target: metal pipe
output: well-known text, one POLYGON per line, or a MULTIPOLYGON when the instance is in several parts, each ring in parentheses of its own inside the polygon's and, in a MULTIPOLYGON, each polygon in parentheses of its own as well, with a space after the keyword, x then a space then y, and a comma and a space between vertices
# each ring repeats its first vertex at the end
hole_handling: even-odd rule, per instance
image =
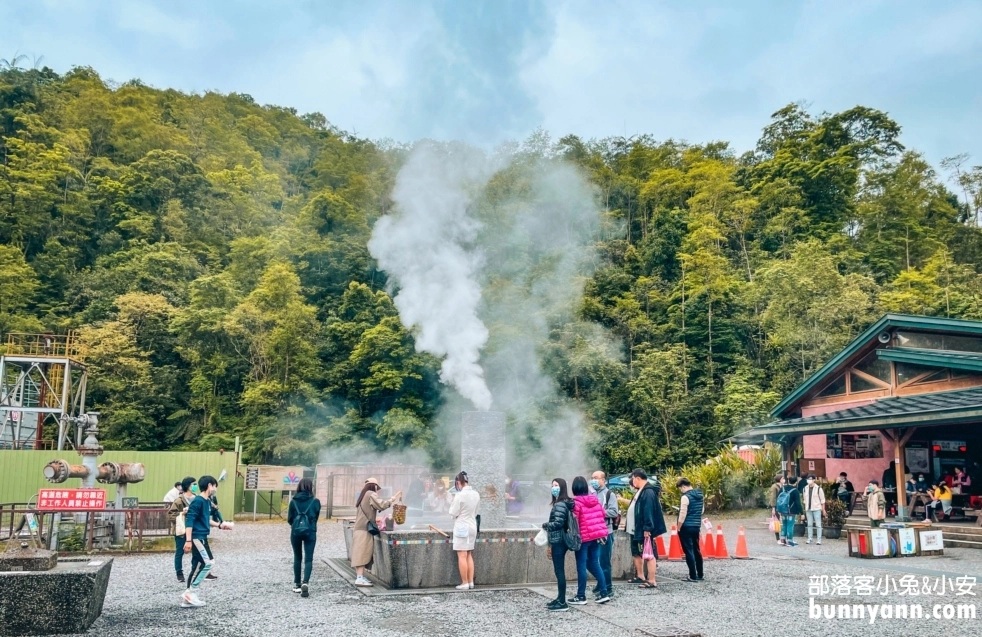
POLYGON ((70 464, 64 460, 59 459, 49 462, 43 469, 43 475, 50 483, 61 483, 70 478, 87 478, 89 474, 89 468, 83 465, 76 465, 70 464))
POLYGON ((141 463, 126 463, 106 462, 99 465, 97 480, 102 483, 113 483, 121 485, 132 483, 140 482, 145 479, 145 466, 141 463))

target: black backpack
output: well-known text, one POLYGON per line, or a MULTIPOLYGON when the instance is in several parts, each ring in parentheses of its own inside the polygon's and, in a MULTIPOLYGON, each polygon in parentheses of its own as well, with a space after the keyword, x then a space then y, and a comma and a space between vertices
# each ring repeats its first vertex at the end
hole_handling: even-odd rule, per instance
POLYGON ((574 514, 574 504, 570 501, 568 508, 567 526, 564 532, 564 540, 566 545, 569 550, 574 551, 580 550, 582 543, 578 521, 574 514))
POLYGON ((297 513, 293 520, 291 527, 292 529, 292 534, 298 536, 307 535, 313 528, 309 518, 309 513, 314 501, 312 498, 304 511, 301 511, 299 506, 297 506, 297 513))

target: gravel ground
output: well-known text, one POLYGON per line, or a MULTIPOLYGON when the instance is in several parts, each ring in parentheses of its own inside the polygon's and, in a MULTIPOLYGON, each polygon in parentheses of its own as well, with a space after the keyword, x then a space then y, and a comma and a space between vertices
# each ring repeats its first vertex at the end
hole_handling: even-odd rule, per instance
MULTIPOLYGON (((976 575, 982 582, 982 551, 949 549, 945 556, 878 560, 846 558, 846 541, 825 540, 822 546, 778 547, 760 519, 723 520, 728 547, 733 552, 738 524, 746 525, 752 560, 708 561, 705 568, 706 581, 696 584, 681 582, 686 572, 684 563, 660 563, 658 591, 643 591, 622 582, 615 584, 615 600, 604 606, 589 604, 558 615, 543 610, 553 588, 419 595, 363 596, 321 560, 345 555, 340 524, 321 522, 310 599, 292 593, 292 559, 286 523, 238 522, 233 532, 217 532, 213 542, 218 580, 204 583, 201 597, 209 604, 202 608, 184 609, 177 607, 183 586, 175 582, 170 554, 120 556, 115 559, 104 611, 88 634, 108 636, 254 636, 349 633, 382 637, 436 636, 635 635, 701 634, 707 637, 754 636, 778 634, 861 636, 931 634, 949 636, 978 635, 980 620, 919 619, 840 620, 809 619, 809 576, 872 576, 897 581, 908 572, 934 582, 941 576, 976 575)), ((814 597, 815 602, 895 604, 918 600, 929 609, 936 603, 975 603, 981 590, 974 590, 976 597, 947 595, 913 599, 893 593, 883 596, 814 597)))

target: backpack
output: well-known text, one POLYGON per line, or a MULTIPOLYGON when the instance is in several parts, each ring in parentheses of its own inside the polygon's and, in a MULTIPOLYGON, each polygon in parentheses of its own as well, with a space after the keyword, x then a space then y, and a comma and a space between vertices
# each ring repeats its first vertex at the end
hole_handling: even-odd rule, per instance
MULTIPOLYGON (((619 529, 622 521, 622 517, 619 512, 614 518, 610 518, 613 530, 616 531, 619 529)), ((608 489, 606 499, 605 505, 605 509, 609 508, 609 500, 611 495, 614 495, 616 503, 616 494, 612 490, 608 489)))
POLYGON ((564 532, 564 540, 566 545, 569 550, 574 551, 580 550, 582 543, 578 521, 574 514, 574 506, 571 502, 568 506, 567 526, 564 532))
POLYGON ((775 507, 777 512, 782 515, 791 515, 791 490, 785 489, 778 494, 775 507))
POLYGON ((293 520, 291 527, 293 535, 299 536, 308 534, 312 529, 308 515, 314 501, 315 500, 311 499, 305 511, 301 511, 299 506, 297 506, 297 513, 293 520))

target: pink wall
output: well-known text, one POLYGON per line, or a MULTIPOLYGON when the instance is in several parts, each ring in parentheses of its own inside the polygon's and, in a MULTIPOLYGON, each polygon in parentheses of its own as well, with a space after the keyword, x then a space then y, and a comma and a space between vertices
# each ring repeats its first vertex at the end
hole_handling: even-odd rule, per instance
MULTIPOLYGON (((894 459, 894 444, 880 433, 883 442, 883 458, 867 459, 844 459, 826 458, 826 479, 835 480, 840 472, 845 471, 857 492, 863 490, 871 478, 881 482, 883 471, 888 468, 890 461, 894 459)), ((820 459, 826 457, 826 435, 807 435, 803 437, 804 458, 820 459)), ((877 431, 854 433, 865 433, 880 434, 877 431)))
MULTIPOLYGON (((826 476, 830 480, 836 480, 839 473, 845 471, 856 490, 862 491, 871 479, 881 481, 883 472, 894 458, 894 444, 880 433, 883 444, 883 458, 871 459, 844 459, 826 458, 826 476)), ((873 403, 877 399, 866 399, 841 403, 806 406, 802 406, 802 416, 807 417, 873 403)), ((826 435, 808 435, 803 437, 804 458, 818 459, 826 457, 826 435)), ((852 433, 863 433, 880 434, 876 431, 852 433)))

